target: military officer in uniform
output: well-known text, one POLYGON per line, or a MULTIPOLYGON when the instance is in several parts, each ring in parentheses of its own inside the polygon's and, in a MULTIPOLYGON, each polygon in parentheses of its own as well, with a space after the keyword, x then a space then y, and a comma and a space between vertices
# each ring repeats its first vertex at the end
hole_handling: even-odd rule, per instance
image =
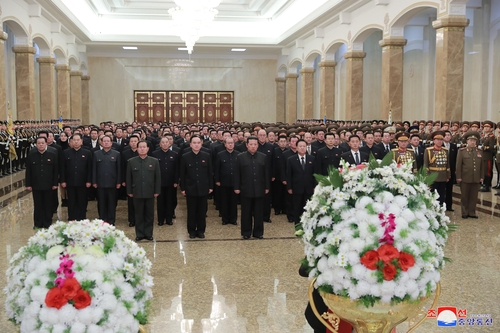
POLYGON ((133 198, 133 202, 135 210, 135 220, 136 242, 145 239, 152 241, 153 237, 154 211, 154 198, 159 196, 161 192, 161 176, 159 163, 157 159, 148 155, 149 148, 147 140, 140 140, 137 146, 138 156, 131 158, 127 163, 126 179, 127 193, 129 197, 133 198))
POLYGON ((28 155, 27 160, 25 178, 26 189, 33 192, 34 210, 34 224, 35 228, 49 228, 52 222, 53 208, 53 192, 58 188, 58 174, 59 164, 57 154, 46 149, 47 145, 45 137, 38 137, 36 143, 37 149, 33 151, 28 155))
POLYGON ((475 131, 471 131, 463 135, 467 143, 467 147, 460 148, 457 155, 456 174, 457 181, 460 185, 461 191, 461 210, 463 219, 472 218, 478 218, 475 211, 480 184, 483 180, 484 174, 484 161, 482 155, 482 151, 476 147, 476 144, 479 140, 479 133, 475 131))
POLYGON ((431 186, 431 191, 437 191, 439 195, 439 201, 441 205, 444 205, 446 198, 446 183, 450 180, 451 176, 448 150, 442 146, 445 133, 442 131, 436 131, 431 135, 431 139, 433 142, 433 146, 426 148, 424 155, 424 166, 426 169, 427 173, 437 173, 437 178, 431 186))
POLYGON ((97 189, 98 210, 99 218, 108 223, 114 225, 116 220, 117 190, 121 188, 122 176, 121 172, 122 168, 120 154, 117 150, 111 149, 112 143, 111 138, 105 135, 102 139, 102 144, 103 148, 94 152, 92 163, 92 181, 93 187, 97 189))
POLYGON ((483 192, 490 192, 490 188, 492 183, 493 173, 493 159, 495 154, 494 150, 495 150, 496 139, 494 134, 495 124, 489 120, 483 121, 483 132, 482 145, 478 148, 482 148, 483 156, 485 167, 485 172, 483 185, 480 191, 483 192))
POLYGON ((411 161, 413 165, 412 169, 415 174, 418 171, 416 162, 414 152, 411 148, 408 148, 409 134, 405 132, 400 132, 395 135, 395 139, 397 140, 398 147, 391 150, 392 155, 394 160, 398 164, 403 164, 411 161))

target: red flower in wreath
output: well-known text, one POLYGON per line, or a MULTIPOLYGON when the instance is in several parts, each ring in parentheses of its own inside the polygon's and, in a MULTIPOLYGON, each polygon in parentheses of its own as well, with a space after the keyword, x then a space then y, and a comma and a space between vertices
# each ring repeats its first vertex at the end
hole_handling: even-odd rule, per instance
POLYGON ((53 307, 59 309, 68 303, 68 300, 63 293, 58 287, 52 287, 48 292, 45 299, 45 302, 48 307, 53 307))
POLYGON ((399 265, 403 271, 407 271, 410 268, 414 266, 415 262, 413 255, 404 252, 400 252, 398 262, 399 260, 399 265))
POLYGON ((393 259, 397 259, 399 256, 399 252, 393 245, 387 244, 383 244, 377 250, 379 258, 386 263, 390 263, 393 259))
POLYGON ((373 250, 369 250, 371 251, 368 251, 361 257, 360 262, 366 267, 371 270, 376 270, 377 268, 377 264, 379 260, 379 256, 377 251, 373 250))

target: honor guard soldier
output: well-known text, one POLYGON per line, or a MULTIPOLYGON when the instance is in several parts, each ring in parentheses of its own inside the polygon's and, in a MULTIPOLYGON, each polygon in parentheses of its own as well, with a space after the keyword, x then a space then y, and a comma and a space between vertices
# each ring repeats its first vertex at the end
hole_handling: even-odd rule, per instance
POLYGON ((482 143, 479 147, 483 150, 483 154, 482 154, 485 166, 485 172, 483 185, 480 191, 483 192, 490 192, 491 185, 493 176, 493 160, 495 148, 496 140, 495 136, 493 132, 495 128, 495 124, 488 120, 483 122, 483 134, 482 143))
MULTIPOLYGON (((495 152, 496 156, 495 157, 495 161, 497 173, 497 185, 492 188, 499 189, 500 189, 500 123, 499 121, 496 125, 496 139, 495 152)), ((499 193, 498 193, 494 195, 500 195, 499 193)))
POLYGON ((437 191, 439 195, 439 201, 441 205, 444 205, 446 196, 446 184, 449 180, 451 176, 448 151, 446 148, 443 148, 443 141, 445 133, 442 131, 435 131, 431 136, 434 146, 426 148, 424 155, 424 166, 428 174, 431 173, 437 173, 437 178, 431 186, 431 191, 437 191))
POLYGON ((415 174, 417 171, 417 164, 415 158, 413 149, 408 148, 409 133, 404 132, 400 132, 396 134, 395 138, 397 141, 398 147, 391 150, 393 157, 394 161, 399 164, 403 164, 411 161, 413 165, 412 169, 415 174))
POLYGON ((461 210, 463 219, 472 218, 478 218, 475 211, 480 184, 483 180, 484 172, 484 161, 482 155, 482 151, 476 147, 476 144, 479 140, 479 132, 470 131, 465 136, 467 143, 467 147, 460 148, 457 155, 456 174, 457 181, 460 185, 461 191, 461 210))

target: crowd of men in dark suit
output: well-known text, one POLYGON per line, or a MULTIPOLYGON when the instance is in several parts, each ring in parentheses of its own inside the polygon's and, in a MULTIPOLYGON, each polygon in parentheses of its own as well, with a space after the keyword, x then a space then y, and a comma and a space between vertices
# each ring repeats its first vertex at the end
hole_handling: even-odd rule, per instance
MULTIPOLYGON (((243 238, 263 238, 265 221, 270 223, 272 209, 275 215, 286 214, 289 222, 298 223, 305 203, 312 195, 316 184, 314 173, 327 175, 330 167, 338 168, 342 159, 352 165, 367 162, 370 156, 380 159, 390 153, 399 164, 412 160, 415 172, 423 167, 440 175, 432 188, 439 192, 441 203, 452 211, 452 192, 456 177, 457 157, 461 149, 466 149, 471 133, 477 133, 477 148, 484 162, 476 168, 481 172, 482 191, 490 191, 493 159, 499 137, 492 132, 496 126, 493 122, 403 122, 390 125, 377 121, 370 123, 348 121, 323 124, 312 121, 290 126, 285 124, 238 123, 190 124, 164 123, 122 123, 104 122, 97 126, 64 126, 61 131, 56 125, 40 131, 36 135, 45 138, 46 149, 40 141, 27 154, 27 186, 34 191, 34 197, 52 201, 52 203, 35 199, 35 227, 46 227, 51 224, 47 215, 56 211, 59 203, 55 186, 59 186, 63 206, 67 206, 69 220, 85 220, 88 201, 97 199, 99 218, 114 225, 116 218, 116 203, 118 199, 128 200, 128 221, 130 227, 136 227, 137 239, 153 239, 151 212, 155 196, 157 201, 157 222, 159 226, 172 224, 175 217, 178 189, 186 197, 188 208, 187 230, 191 238, 205 238, 207 201, 213 199, 223 224, 237 224, 237 204, 241 204, 241 234, 243 238), (42 172, 57 172, 57 181, 37 182, 41 177, 48 178, 39 172, 40 163, 47 167, 42 172), (145 184, 145 179, 157 172, 159 176, 146 184, 151 190, 138 195, 138 189, 145 184), (132 161, 146 163, 147 170, 143 170, 132 161), (148 225, 144 230, 143 221, 147 214, 148 225), (52 207, 41 213, 37 207, 52 207), (49 158, 53 165, 52 169, 48 168, 49 158), (141 197, 149 199, 138 203, 141 197)), ((462 210, 462 217, 475 217, 475 211, 462 210)))

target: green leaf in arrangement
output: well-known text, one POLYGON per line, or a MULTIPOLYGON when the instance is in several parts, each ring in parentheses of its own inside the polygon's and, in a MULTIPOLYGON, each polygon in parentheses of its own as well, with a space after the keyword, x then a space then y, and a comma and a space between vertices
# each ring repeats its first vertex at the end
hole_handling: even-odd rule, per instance
POLYGON ((331 184, 331 183, 327 176, 322 175, 318 174, 314 174, 314 176, 319 184, 323 186, 330 186, 331 184))
POLYGON ((331 185, 335 188, 342 188, 344 182, 342 177, 338 169, 337 169, 332 166, 330 166, 328 172, 331 185))
POLYGON ((437 178, 438 177, 438 173, 437 172, 435 173, 431 173, 425 177, 424 182, 425 184, 429 186, 433 184, 437 178))
POLYGON ((371 170, 375 169, 379 167, 379 163, 378 163, 376 158, 374 157, 373 153, 370 152, 369 163, 368 162, 369 168, 369 170, 371 170))
POLYGON ((386 154, 382 160, 380 167, 389 166, 393 161, 393 154, 394 153, 390 152, 386 154))

